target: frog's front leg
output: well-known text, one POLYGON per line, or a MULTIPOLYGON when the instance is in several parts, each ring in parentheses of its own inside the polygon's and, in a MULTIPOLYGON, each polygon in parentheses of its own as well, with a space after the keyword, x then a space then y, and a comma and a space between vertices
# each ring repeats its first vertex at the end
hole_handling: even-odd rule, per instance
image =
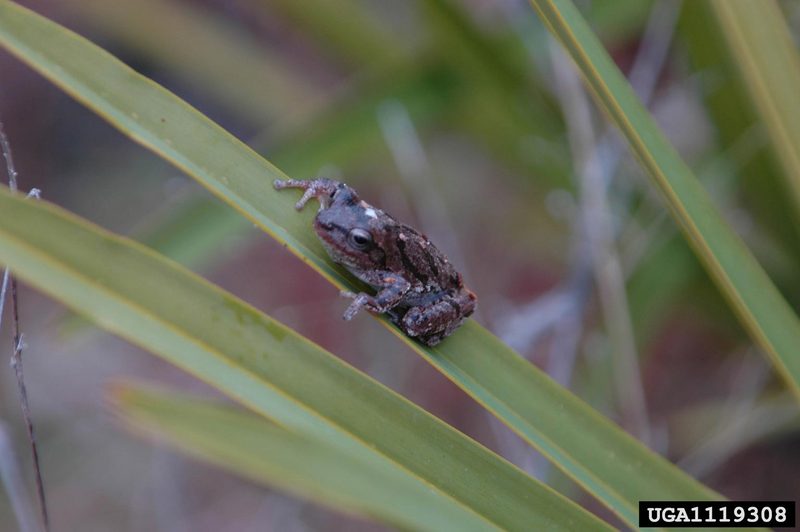
POLYGON ((295 205, 296 210, 300 211, 311 198, 317 198, 320 203, 320 210, 328 207, 335 192, 342 184, 340 182, 326 178, 317 178, 319 179, 305 180, 288 179, 286 180, 275 180, 273 184, 275 189, 280 190, 288 188, 298 188, 304 190, 304 193, 300 199, 295 205))
POLYGON ((395 274, 389 272, 380 275, 380 289, 375 296, 370 295, 362 292, 357 294, 346 291, 340 292, 343 296, 354 299, 345 312, 343 318, 348 321, 352 319, 362 307, 367 308, 370 312, 383 313, 400 303, 410 288, 410 283, 403 278, 395 274))
POLYGON ((416 306, 409 309, 403 317, 401 323, 401 327, 409 336, 416 337, 422 342, 428 345, 435 345, 451 333, 469 316, 474 312, 476 305, 476 296, 468 290, 463 289, 458 292, 445 294, 440 298, 425 305, 416 306))

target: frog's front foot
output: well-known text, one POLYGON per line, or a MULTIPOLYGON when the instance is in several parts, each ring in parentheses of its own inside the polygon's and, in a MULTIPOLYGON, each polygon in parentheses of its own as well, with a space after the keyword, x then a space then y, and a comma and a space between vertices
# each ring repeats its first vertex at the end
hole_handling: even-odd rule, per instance
POLYGON ((368 300, 372 298, 368 294, 362 293, 357 294, 347 291, 341 291, 340 295, 354 300, 352 302, 348 307, 343 314, 343 318, 346 322, 352 320, 361 308, 368 305, 368 300))
POLYGON ((355 293, 347 291, 341 291, 340 295, 353 300, 343 314, 343 318, 346 322, 352 320, 362 307, 372 312, 382 313, 387 310, 379 304, 375 297, 365 293, 355 293))
POLYGON ((345 312, 343 318, 348 321, 353 318, 362 307, 367 309, 371 312, 381 314, 386 312, 397 305, 408 291, 410 287, 410 283, 402 277, 390 272, 374 272, 375 278, 380 280, 381 288, 378 293, 374 296, 362 292, 357 294, 347 291, 341 291, 340 294, 345 297, 353 299, 353 301, 345 312))
POLYGON ((319 178, 311 180, 304 180, 288 179, 284 180, 276 179, 273 184, 276 190, 282 190, 288 188, 296 188, 304 190, 304 193, 300 199, 295 205, 296 210, 300 211, 311 198, 317 198, 320 203, 320 210, 327 208, 334 193, 341 183, 337 181, 325 178, 319 178))

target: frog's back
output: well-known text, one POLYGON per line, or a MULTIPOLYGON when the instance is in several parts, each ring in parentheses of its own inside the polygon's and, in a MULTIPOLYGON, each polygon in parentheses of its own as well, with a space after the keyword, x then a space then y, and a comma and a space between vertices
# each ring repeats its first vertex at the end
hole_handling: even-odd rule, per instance
POLYGON ((423 235, 408 225, 397 223, 387 236, 392 240, 392 245, 388 246, 393 252, 387 254, 387 265, 392 271, 404 274, 407 280, 412 282, 413 288, 424 291, 457 290, 463 286, 461 275, 455 269, 444 254, 423 235))

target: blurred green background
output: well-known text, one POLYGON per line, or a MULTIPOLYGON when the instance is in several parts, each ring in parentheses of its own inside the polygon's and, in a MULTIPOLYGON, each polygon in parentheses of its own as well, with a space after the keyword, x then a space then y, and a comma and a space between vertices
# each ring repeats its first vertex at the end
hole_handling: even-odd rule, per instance
MULTIPOLYGON (((425 232, 457 265, 481 301, 476 319, 589 403, 639 436, 646 431, 650 446, 712 488, 733 499, 787 499, 798 494, 800 426, 795 404, 743 331, 685 243, 648 180, 596 111, 577 117, 573 68, 525 2, 511 0, 421 0, 414 2, 339 0, 39 0, 18 2, 80 33, 179 95, 296 178, 327 176, 347 181, 368 200, 425 232), (610 229, 607 250, 619 266, 623 290, 598 274, 592 264, 594 215, 610 229), (592 211, 580 153, 588 147, 601 154, 599 211, 592 211), (613 355, 627 348, 634 358, 619 360, 613 355), (631 409, 630 397, 644 398, 631 409)), ((317 342, 436 415, 606 517, 606 513, 452 384, 366 316, 345 324, 339 317, 347 303, 319 276, 171 166, 131 142, 5 52, 0 52, 0 113, 13 148, 21 189, 40 188, 42 196, 115 232, 130 235, 181 262, 317 342)), ((140 377, 203 392, 207 389, 171 366, 83 322, 40 294, 23 286, 21 304, 27 382, 55 530, 371 530, 381 528, 247 482, 130 436, 112 419, 103 403, 104 388, 113 377, 140 377)), ((781 164, 745 89, 735 58, 707 2, 595 0, 577 3, 674 144, 795 309, 800 305, 800 226, 778 176, 781 164)), ((1 371, 0 415, 25 473, 31 471, 12 371, 1 371)), ((800 30, 800 3, 780 4, 796 43, 800 30)), ((14 523, 7 499, 0 496, 0 525, 14 523)), ((0 334, 11 347, 9 324, 0 334)))

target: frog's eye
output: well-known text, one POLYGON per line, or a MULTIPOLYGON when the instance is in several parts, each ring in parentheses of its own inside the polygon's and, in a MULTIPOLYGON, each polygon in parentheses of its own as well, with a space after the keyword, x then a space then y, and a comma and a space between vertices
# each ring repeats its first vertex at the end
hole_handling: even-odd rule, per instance
POLYGON ((353 228, 348 234, 348 243, 357 250, 366 250, 372 246, 373 242, 372 236, 370 232, 364 229, 358 228, 353 228))

